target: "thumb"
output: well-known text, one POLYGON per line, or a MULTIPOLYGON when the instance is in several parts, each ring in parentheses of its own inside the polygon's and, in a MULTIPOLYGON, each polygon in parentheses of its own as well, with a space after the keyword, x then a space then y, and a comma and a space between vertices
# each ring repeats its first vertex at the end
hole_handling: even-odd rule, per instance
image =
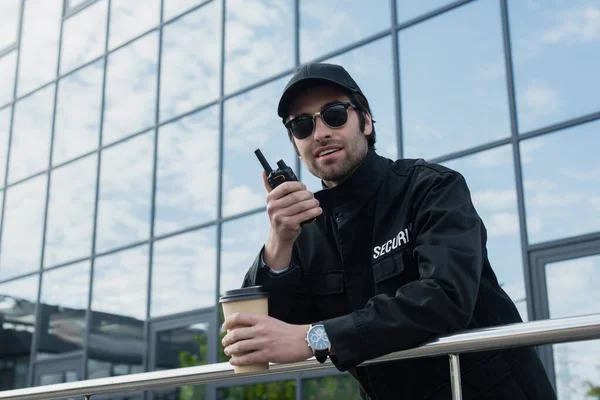
POLYGON ((269 194, 272 190, 272 189, 267 179, 267 175, 266 171, 263 170, 262 173, 263 183, 266 190, 269 194))

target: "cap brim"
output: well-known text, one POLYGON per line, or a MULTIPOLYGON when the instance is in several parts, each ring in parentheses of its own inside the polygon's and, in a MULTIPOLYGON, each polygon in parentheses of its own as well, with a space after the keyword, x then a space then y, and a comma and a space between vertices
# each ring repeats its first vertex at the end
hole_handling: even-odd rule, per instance
POLYGON ((338 87, 353 93, 359 92, 357 90, 330 79, 318 77, 307 77, 300 79, 288 87, 283 93, 279 102, 277 111, 279 116, 284 119, 287 117, 293 102, 299 93, 309 88, 327 84, 338 87))

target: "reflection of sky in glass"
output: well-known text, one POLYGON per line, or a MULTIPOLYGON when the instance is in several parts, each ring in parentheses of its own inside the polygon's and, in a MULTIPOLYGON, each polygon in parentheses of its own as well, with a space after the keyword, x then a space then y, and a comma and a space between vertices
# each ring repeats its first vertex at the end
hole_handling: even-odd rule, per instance
POLYGON ((537 137, 521 142, 521 152, 523 171, 525 201, 529 242, 534 243, 599 231, 600 223, 600 195, 598 191, 600 184, 600 164, 597 154, 600 147, 600 137, 598 133, 600 122, 593 122, 547 135, 537 137))
POLYGON ((520 132, 525 132, 586 114, 596 112, 600 109, 598 72, 600 68, 600 5, 599 1, 579 0, 542 2, 534 1, 508 0, 509 12, 519 127, 520 132))
POLYGON ((109 49, 112 49, 158 25, 160 21, 160 0, 147 0, 142 2, 126 0, 111 0, 110 5, 111 8, 110 13, 109 49))
POLYGON ((0 86, 0 106, 8 103, 13 99, 14 81, 16 67, 17 51, 11 51, 11 52, 0 57, 0 81, 3 83, 0 86))
POLYGON ((44 266, 46 267, 89 256, 91 254, 95 196, 97 163, 97 155, 94 154, 85 158, 56 169, 51 172, 50 192, 44 259, 44 266))
POLYGON ((160 97, 160 117, 163 121, 196 107, 214 100, 219 96, 221 42, 221 1, 214 1, 164 27, 162 55, 160 97))
POLYGON ((473 203, 487 229, 488 237, 488 255, 493 269, 500 283, 514 301, 525 299, 525 294, 519 226, 515 178, 513 164, 512 150, 509 145, 498 148, 444 163, 448 167, 458 171, 465 177, 470 190, 473 203))
POLYGON ((108 5, 106 0, 102 0, 93 4, 64 21, 63 28, 63 32, 61 58, 60 69, 62 74, 99 56, 103 53, 105 47, 106 29, 106 21, 108 9, 108 5))
POLYGON ((54 93, 54 85, 51 85, 16 103, 11 145, 11 152, 8 181, 10 183, 20 180, 48 168, 49 153, 51 136, 54 93))
POLYGON ((510 131, 499 2, 490 0, 481 0, 469 4, 400 32, 399 39, 404 145, 404 152, 407 157, 431 158, 510 136, 510 131))
POLYGON ((137 40, 128 46, 118 50, 108 56, 105 109, 104 111, 103 144, 107 144, 154 125, 156 101, 156 83, 158 47, 158 33, 152 33, 137 40))
POLYGON ((291 77, 287 76, 249 92, 226 101, 224 108, 224 142, 225 147, 223 188, 224 192, 223 205, 223 215, 227 216, 245 211, 265 205, 266 192, 261 177, 262 166, 258 161, 254 153, 255 149, 260 148, 269 163, 274 167, 279 159, 283 159, 289 166, 295 166, 296 153, 288 138, 286 130, 276 112, 277 104, 283 88, 291 77))
POLYGON ((129 244, 149 237, 150 202, 151 198, 153 139, 152 132, 148 132, 102 152, 101 161, 101 171, 96 243, 96 252, 102 252, 112 248, 129 244))
MULTIPOLYGON (((178 15, 201 3, 206 0, 163 0, 163 19, 166 21, 177 15, 178 15)), ((221 18, 220 15, 217 17, 220 22, 221 18)), ((220 2, 219 0, 216 2, 220 2)))
POLYGON ((1 244, 0 275, 0 280, 19 275, 39 269, 40 265, 46 188, 46 174, 13 186, 6 190, 6 200, 1 244))
POLYGON ((97 258, 95 262, 93 276, 92 309, 96 311, 144 320, 146 315, 147 286, 148 270, 148 246, 144 245, 97 258))
POLYGON ((159 128, 157 171, 155 222, 155 236, 178 230, 215 219, 217 214, 219 129, 218 107, 215 106, 183 118, 159 128))
POLYGON ((356 2, 341 0, 329 0, 325 2, 320 0, 300 0, 300 55, 302 64, 319 56, 345 46, 388 28, 391 24, 390 13, 390 0, 372 0, 368 2, 356 2))
MULTIPOLYGON (((600 292, 597 287, 600 280, 600 256, 596 255, 546 264, 546 272, 550 318, 558 318, 570 316, 600 313, 600 292)), ((600 368, 600 340, 585 342, 554 345, 554 358, 557 381, 557 391, 560 399, 577 398, 584 398, 586 386, 582 383, 588 380, 598 385, 600 376, 598 373, 600 368)))
POLYGON ((55 78, 58 52, 58 45, 60 33, 60 24, 62 13, 62 0, 29 0, 25 2, 20 51, 18 89, 19 96, 26 93, 55 78))
POLYGON ((444 6, 454 1, 451 0, 429 0, 425 1, 403 0, 396 0, 397 6, 397 22, 401 24, 402 23, 444 6))
POLYGON ((376 147, 380 155, 394 159, 397 157, 397 141, 394 99, 393 78, 392 46, 391 39, 387 37, 326 61, 344 66, 358 84, 368 100, 375 120, 376 140, 376 147))
POLYGON ((214 306, 216 291, 216 231, 214 227, 199 230, 154 242, 152 279, 151 312, 151 317, 154 317, 208 307, 214 306))
POLYGON ((225 71, 225 92, 229 93, 243 87, 292 67, 294 62, 294 16, 293 9, 295 3, 291 0, 227 0, 226 6, 225 71))
POLYGON ((8 107, 0 110, 0 187, 4 187, 5 174, 6 168, 6 160, 8 149, 8 144, 10 127, 11 107, 8 107))
POLYGON ((3 0, 0 4, 0 50, 15 43, 17 40, 17 32, 19 17, 19 15, 21 0, 3 0))
POLYGON ((58 91, 52 161, 53 165, 57 165, 93 150, 97 148, 101 114, 101 97, 104 61, 100 60, 64 78, 58 84, 58 91))
POLYGON ((222 227, 220 288, 221 294, 228 290, 240 288, 246 273, 259 253, 267 238, 270 228, 268 216, 264 211, 257 214, 226 222, 222 227))
POLYGON ((50 353, 58 353, 75 350, 82 347, 85 333, 85 313, 88 303, 90 272, 90 261, 83 262, 49 271, 43 272, 40 302, 50 314, 48 319, 43 319, 42 335, 41 342, 38 352, 38 358, 41 358, 39 352, 50 353), (51 306, 51 311, 47 310, 51 306))

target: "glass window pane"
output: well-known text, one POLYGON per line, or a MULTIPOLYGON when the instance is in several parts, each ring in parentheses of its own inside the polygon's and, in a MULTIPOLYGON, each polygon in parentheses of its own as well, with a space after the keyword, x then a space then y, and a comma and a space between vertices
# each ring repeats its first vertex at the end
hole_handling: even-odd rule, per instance
POLYGON ((3 83, 0 86, 0 106, 4 105, 12 101, 13 99, 14 81, 16 69, 17 51, 11 51, 11 52, 0 57, 0 81, 3 83))
POLYGON ((331 376, 302 380, 302 399, 305 400, 327 399, 334 400, 360 400, 359 384, 350 374, 345 374, 340 376, 331 376))
POLYGON ((44 259, 44 266, 48 267, 85 257, 91 256, 96 185, 97 155, 95 154, 53 170, 51 174, 50 191, 46 232, 44 259))
POLYGON ((141 2, 126 0, 111 0, 110 5, 111 8, 110 13, 109 49, 112 49, 137 36, 159 25, 160 19, 160 0, 148 0, 141 2))
POLYGON ((68 2, 68 8, 71 9, 76 7, 90 0, 67 0, 68 2))
POLYGON ((152 279, 151 316, 155 317, 214 306, 216 293, 216 229, 212 227, 157 241, 154 245, 152 279))
POLYGON ((217 201, 219 164, 219 108, 215 106, 159 128, 157 171, 155 220, 155 236, 182 229, 215 219, 217 214, 217 201))
POLYGON ((146 245, 97 258, 94 265, 92 289, 92 320, 88 345, 89 349, 88 378, 119 375, 141 371, 144 351, 144 321, 146 317, 148 273, 148 246, 146 245))
POLYGON ((289 381, 284 381, 264 383, 260 383, 242 386, 221 387, 217 389, 217 398, 220 400, 238 400, 255 398, 256 393, 261 393, 265 399, 296 400, 296 383, 293 379, 289 381))
POLYGON ((452 0, 429 0, 425 1, 403 0, 396 0, 397 4, 397 20, 399 24, 403 23, 444 6, 445 6, 454 1, 452 0))
POLYGON ((600 223, 600 196, 598 192, 600 185, 600 161, 597 155, 600 144, 598 132, 600 128, 600 120, 554 133, 537 137, 521 142, 521 152, 528 237, 531 244, 599 231, 600 223))
POLYGON ((293 67, 294 63, 294 1, 290 0, 227 0, 226 7, 225 92, 229 93, 293 67))
POLYGON ((214 1, 165 26, 163 33, 160 97, 160 117, 162 121, 168 119, 219 98, 220 78, 221 36, 221 1, 214 1), (201 46, 202 52, 198 51, 201 46))
POLYGON ((53 165, 57 165, 98 148, 102 97, 102 87, 104 59, 93 64, 63 78, 58 84, 58 93, 52 161, 53 165))
POLYGON ((268 161, 273 167, 279 159, 283 159, 288 165, 294 168, 297 155, 288 137, 287 132, 276 112, 277 103, 285 85, 291 77, 287 76, 249 92, 226 101, 224 107, 224 144, 223 215, 228 216, 246 211, 255 208, 265 206, 266 193, 261 176, 262 167, 253 152, 259 147, 268 161))
POLYGON ((140 131, 153 125, 155 120, 158 42, 158 33, 152 33, 123 48, 108 56, 105 109, 104 111, 103 144, 111 143, 126 136, 140 131))
POLYGON ((2 284, 0 284, 0 327, 2 331, 2 346, 0 346, 0 368, 3 378, 0 382, 0 390, 7 390, 27 387, 30 355, 32 337, 35 330, 35 306, 37 301, 39 278, 37 274, 32 276, 2 284))
POLYGON ((90 276, 90 261, 80 263, 44 272, 42 278, 42 283, 40 299, 41 325, 38 351, 36 355, 38 360, 54 357, 66 352, 79 350, 83 348, 86 326, 85 314, 88 306, 88 300, 90 276))
POLYGON ((600 69, 600 57, 598 57, 600 42, 599 26, 600 4, 596 1, 591 2, 584 0, 542 2, 543 6, 528 2, 508 0, 508 6, 510 23, 519 128, 520 132, 525 132, 600 110, 600 100, 597 95, 600 90, 600 82, 597 78, 597 73, 600 69))
MULTIPOLYGON (((163 0, 163 19, 166 21, 182 13, 199 4, 204 2, 206 0, 163 0)), ((221 14, 218 17, 219 22, 221 19, 221 14)))
POLYGON ((8 145, 10 129, 11 107, 8 107, 0 110, 0 187, 4 187, 5 179, 6 165, 6 161, 8 150, 8 145))
MULTIPOLYGON (((546 264, 546 277, 550 314, 550 318, 559 318, 571 316, 600 313, 600 292, 597 287, 600 280, 600 255, 585 257, 546 264)), ((589 388, 585 381, 600 387, 600 362, 600 340, 553 345, 555 371, 557 383, 557 393, 561 399, 576 398, 587 398, 585 395, 589 388)))
POLYGON ((500 284, 516 304, 523 319, 527 319, 525 287, 524 282, 517 198, 512 149, 510 145, 501 147, 443 163, 448 167, 460 172, 465 178, 470 190, 473 203, 487 229, 488 239, 487 244, 489 260, 500 284))
POLYGON ((267 214, 264 212, 230 221, 224 223, 222 228, 220 290, 223 293, 228 290, 240 288, 246 273, 254 261, 265 242, 269 232, 269 222, 267 214))
POLYGON ((1 246, 0 273, 0 281, 5 279, 40 269, 42 239, 46 194, 47 177, 45 174, 6 189, 6 195, 1 246))
POLYGON ((44 170, 48 168, 52 127, 54 92, 54 85, 51 85, 16 103, 15 108, 14 122, 11 141, 8 182, 13 183, 44 170))
POLYGON ((100 187, 97 222, 96 252, 101 252, 138 241, 148 239, 150 234, 149 222, 150 216, 152 180, 153 148, 153 137, 152 132, 148 132, 115 146, 102 151, 101 162, 100 187))
POLYGON ((397 156, 396 112, 393 79, 392 43, 390 36, 325 61, 344 66, 358 84, 368 100, 375 120, 376 146, 379 154, 395 160, 397 156))
POLYGON ((409 157, 432 158, 510 136, 510 131, 499 2, 490 0, 483 0, 470 3, 440 16, 401 31, 399 37, 400 65, 404 146, 404 156, 409 157))
POLYGON ((330 0, 325 2, 320 0, 300 0, 300 49, 301 63, 308 62, 322 55, 343 47, 388 28, 391 24, 390 13, 390 0, 372 0, 368 2, 356 2, 341 0, 330 0))
POLYGON ((58 54, 58 49, 63 0, 27 0, 24 5, 24 12, 20 51, 18 87, 19 96, 24 94, 50 81, 56 77, 56 73, 58 54))
POLYGON ((102 0, 95 3, 67 19, 65 21, 63 25, 63 32, 60 71, 63 73, 88 62, 98 57, 103 53, 105 48, 106 28, 106 21, 108 9, 108 5, 106 0, 102 0))
POLYGON ((16 43, 17 39, 19 19, 21 0, 3 0, 0 4, 0 50, 16 43))

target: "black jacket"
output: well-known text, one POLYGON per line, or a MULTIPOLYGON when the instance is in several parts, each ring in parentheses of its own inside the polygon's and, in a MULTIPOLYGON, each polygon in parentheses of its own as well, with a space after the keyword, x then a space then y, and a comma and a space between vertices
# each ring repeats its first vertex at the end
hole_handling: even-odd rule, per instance
MULTIPOLYGON (((488 260, 486 248, 486 230, 471 202, 470 194, 464 179, 460 174, 447 168, 420 160, 400 160, 393 162, 370 151, 362 163, 348 179, 336 187, 314 193, 325 213, 304 229, 294 245, 291 268, 279 275, 260 267, 260 253, 246 276, 243 286, 262 285, 270 292, 269 315, 290 323, 303 324, 323 321, 335 355, 331 358, 340 370, 347 370, 360 381, 362 394, 374 399, 450 399, 448 356, 386 363, 356 368, 361 362, 396 351, 414 347, 435 336, 460 330, 522 322, 514 304, 500 286, 488 260)), ((464 399, 554 399, 555 395, 536 352, 531 347, 493 352, 463 354, 460 358, 464 399)))

